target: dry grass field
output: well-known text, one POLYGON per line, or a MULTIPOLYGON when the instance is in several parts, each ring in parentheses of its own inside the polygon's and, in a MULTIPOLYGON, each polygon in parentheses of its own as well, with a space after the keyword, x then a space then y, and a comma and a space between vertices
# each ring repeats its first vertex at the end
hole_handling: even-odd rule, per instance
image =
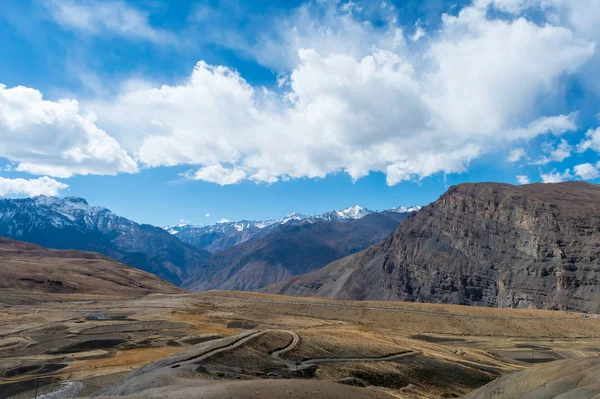
POLYGON ((462 396, 502 376, 555 360, 594 357, 600 353, 600 320, 594 316, 563 312, 480 308, 449 305, 379 302, 350 302, 284 297, 264 294, 216 291, 197 294, 153 295, 137 299, 101 296, 22 293, 3 290, 3 301, 12 304, 0 307, 0 397, 30 398, 38 384, 38 397, 52 398, 77 397, 99 394, 108 396, 131 395, 139 397, 184 397, 201 393, 205 398, 238 397, 312 397, 316 396, 386 398, 448 398, 462 396))

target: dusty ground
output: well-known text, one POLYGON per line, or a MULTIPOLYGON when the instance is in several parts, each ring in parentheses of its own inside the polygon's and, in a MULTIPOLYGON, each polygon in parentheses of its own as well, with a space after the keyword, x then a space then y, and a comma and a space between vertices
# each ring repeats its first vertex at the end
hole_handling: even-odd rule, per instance
POLYGON ((200 390, 207 397, 284 397, 298 389, 309 397, 312 391, 324 397, 342 386, 349 394, 370 397, 422 398, 456 397, 467 393, 503 375, 555 360, 597 356, 600 352, 600 319, 575 313, 482 308, 406 303, 329 301, 321 299, 304 299, 235 292, 209 292, 199 294, 150 296, 139 299, 31 294, 10 302, 20 304, 0 307, 0 397, 32 398, 39 374, 39 395, 60 391, 45 398, 85 396, 101 391, 111 395, 128 385, 121 393, 154 396, 169 392, 175 397, 174 383, 181 390, 180 398, 200 390))
POLYGON ((582 398, 591 399, 600 397, 600 358, 580 358, 538 365, 528 369, 502 377, 471 393, 464 399, 482 399, 502 397, 507 398, 533 399, 544 398, 582 398))
POLYGON ((0 237, 0 304, 5 306, 26 303, 29 295, 21 296, 25 293, 44 293, 54 295, 76 294, 117 295, 130 298, 155 293, 175 294, 185 292, 150 273, 123 264, 97 253, 74 250, 55 250, 28 243, 0 237))

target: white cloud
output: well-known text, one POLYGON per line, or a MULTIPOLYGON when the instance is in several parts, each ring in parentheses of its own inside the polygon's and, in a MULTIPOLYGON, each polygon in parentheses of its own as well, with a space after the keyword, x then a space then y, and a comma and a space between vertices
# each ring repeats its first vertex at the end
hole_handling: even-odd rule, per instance
MULTIPOLYGON (((280 70, 278 92, 252 85, 233 69, 199 62, 186 80, 178 84, 161 85, 135 80, 114 98, 89 101, 84 105, 95 114, 82 116, 75 101, 45 102, 59 109, 70 105, 71 111, 42 126, 54 140, 67 125, 83 138, 73 144, 76 133, 57 143, 69 143, 58 151, 50 151, 47 144, 26 154, 0 146, 0 155, 19 163, 18 170, 64 177, 76 173, 104 173, 133 172, 138 169, 130 154, 145 167, 192 165, 196 168, 185 177, 226 185, 243 181, 272 182, 293 178, 320 177, 343 170, 356 180, 375 170, 386 174, 390 185, 406 180, 420 179, 439 173, 462 173, 470 161, 492 151, 545 134, 559 135, 576 129, 576 113, 548 116, 538 108, 539 98, 561 100, 560 84, 565 75, 577 72, 594 54, 594 44, 571 29, 557 24, 537 24, 524 18, 494 19, 487 1, 477 0, 473 6, 465 7, 456 15, 445 15, 438 30, 419 37, 418 45, 410 43, 395 17, 397 10, 388 5, 380 9, 384 27, 361 18, 361 9, 341 2, 313 2, 268 25, 265 35, 221 35, 219 43, 253 56, 261 63, 280 70), (93 153, 86 142, 94 132, 108 148, 93 153), (320 13, 313 8, 325 4, 320 13)), ((52 1, 66 25, 92 33, 107 32, 127 36, 134 27, 148 40, 154 40, 146 15, 119 2, 79 1, 52 1), (120 9, 111 21, 98 19, 91 10, 105 16, 120 9)), ((496 0, 515 13, 522 9, 522 1, 496 0)), ((35 137, 15 145, 17 134, 7 140, 15 148, 27 148, 35 137)), ((216 15, 204 7, 200 16, 207 25, 216 15)), ((35 106, 26 104, 28 118, 36 121, 35 106)), ((18 132, 36 131, 29 125, 18 132)), ((565 155, 557 152, 555 159, 565 155)))
MULTIPOLYGON (((590 40, 600 43, 600 31, 597 27, 600 23, 600 0, 477 0, 481 3, 491 3, 497 8, 507 12, 513 13, 512 17, 520 17, 527 18, 533 15, 540 20, 539 24, 559 25, 571 30, 579 39, 590 40)), ((597 72, 600 67, 600 52, 596 52, 594 57, 580 74, 579 80, 586 90, 600 95, 600 82, 597 78, 597 72)))
POLYGON ((581 153, 586 151, 590 149, 600 154, 600 127, 596 129, 590 129, 586 132, 585 139, 580 142, 577 147, 577 151, 581 153))
POLYGON ((0 84, 0 156, 18 164, 15 169, 19 171, 65 178, 77 174, 114 174, 120 172, 137 173, 137 164, 120 146, 115 139, 96 126, 94 113, 81 114, 77 100, 46 101, 39 91, 21 86, 10 88, 0 84))
POLYGON ((508 135, 515 138, 530 139, 540 135, 548 133, 557 136, 567 132, 574 132, 577 128, 576 120, 577 116, 577 113, 572 113, 565 115, 560 115, 548 117, 541 117, 533 121, 523 128, 518 128, 511 131, 508 135))
POLYGON ((550 152, 550 158, 555 161, 560 162, 561 162, 571 156, 571 152, 573 148, 565 139, 561 140, 557 147, 550 152))
POLYGON ((490 4, 496 8, 506 12, 523 15, 529 9, 537 7, 541 9, 548 22, 555 24, 562 23, 584 37, 598 37, 597 23, 600 22, 600 15, 597 11, 600 7, 600 0, 493 0, 475 0, 481 7, 490 4))
POLYGON ((411 41, 416 42, 420 39, 426 36, 427 34, 425 30, 422 26, 420 20, 418 20, 415 24, 415 30, 412 36, 411 37, 411 41))
POLYGON ((345 3, 341 3, 340 7, 342 11, 347 13, 351 13, 355 11, 361 11, 362 7, 351 0, 345 3))
POLYGON ((211 216, 211 214, 210 213, 206 213, 205 216, 206 218, 207 216, 207 218, 211 216))
POLYGON ((229 220, 224 218, 220 220, 215 223, 228 223, 231 221, 229 220))
POLYGON ((344 54, 359 59, 370 54, 373 48, 395 52, 404 46, 405 40, 402 28, 397 23, 397 10, 388 2, 373 2, 369 10, 376 18, 384 22, 383 26, 362 18, 362 7, 348 7, 346 3, 338 1, 320 1, 308 1, 288 14, 264 21, 262 15, 252 26, 260 31, 240 32, 231 28, 231 12, 225 12, 200 6, 200 21, 203 33, 210 36, 211 40, 221 45, 249 55, 262 65, 272 68, 290 70, 295 69, 301 61, 298 53, 298 49, 313 49, 320 54, 326 55, 334 53, 344 54), (206 14, 211 16, 210 20, 206 20, 206 14))
POLYGON ((552 146, 552 143, 547 143, 543 146, 543 150, 549 154, 548 156, 544 156, 532 163, 536 165, 545 165, 551 162, 561 162, 570 157, 572 152, 573 148, 566 140, 562 139, 556 147, 556 148, 552 146))
POLYGON ((130 38, 142 39, 158 43, 174 42, 174 37, 172 33, 155 28, 150 25, 148 15, 123 1, 115 0, 102 1, 98 0, 45 0, 45 4, 54 20, 63 27, 95 35, 108 34, 130 38))
POLYGON ((464 134, 479 132, 493 136, 503 129, 510 128, 510 122, 517 124, 516 128, 506 134, 515 137, 528 139, 544 131, 564 130, 566 125, 570 125, 568 117, 539 118, 524 130, 517 127, 530 122, 523 118, 533 113, 540 93, 552 93, 552 88, 560 76, 574 71, 594 54, 594 44, 577 40, 569 29, 549 25, 539 26, 524 19, 509 21, 498 20, 490 21, 486 16, 486 8, 466 7, 456 16, 445 16, 440 40, 434 41, 428 54, 440 67, 431 81, 433 94, 430 101, 442 112, 449 128, 464 134))
POLYGON ((517 181, 519 185, 521 185, 530 184, 530 180, 528 176, 526 175, 518 175, 517 177, 517 181))
POLYGON ((69 187, 68 185, 45 176, 35 179, 29 179, 18 178, 12 179, 0 177, 0 197, 8 195, 19 195, 36 196, 41 195, 56 196, 60 191, 69 187))
POLYGON ((540 176, 542 179, 543 183, 558 183, 572 178, 572 176, 569 169, 567 169, 562 173, 558 172, 555 170, 545 174, 541 172, 540 176))
POLYGON ((242 170, 237 168, 226 168, 219 164, 206 166, 201 168, 194 173, 188 176, 190 178, 196 180, 201 180, 216 183, 222 185, 236 184, 243 180, 247 177, 246 173, 242 170))
POLYGON ((523 159, 527 157, 526 152, 523 148, 515 148, 510 151, 508 157, 507 156, 507 161, 511 163, 515 163, 518 162, 523 159))
POLYGON ((539 26, 522 18, 512 21, 488 19, 485 8, 467 7, 456 16, 445 16, 438 35, 430 37, 425 54, 411 54, 401 40, 392 45, 390 32, 395 31, 393 21, 381 32, 374 33, 374 27, 355 22, 349 14, 342 14, 342 23, 329 14, 314 21, 305 9, 295 21, 329 22, 326 38, 310 36, 319 29, 302 32, 291 29, 297 40, 284 40, 281 44, 287 47, 294 43, 312 47, 296 49, 296 59, 283 94, 252 86, 234 70, 199 62, 190 77, 183 84, 127 91, 111 102, 89 104, 99 114, 99 123, 108 131, 119 132, 120 141, 148 167, 188 164, 201 166, 197 172, 188 174, 190 178, 231 185, 246 179, 263 182, 305 177, 323 177, 330 173, 345 171, 355 180, 373 171, 386 172, 388 184, 430 176, 437 173, 459 173, 464 171, 471 160, 506 143, 550 133, 556 135, 576 129, 576 115, 536 116, 535 104, 540 95, 552 96, 560 77, 577 69, 593 52, 593 44, 577 39, 568 29, 549 25, 539 26), (353 48, 347 39, 355 32, 360 39, 353 48))
POLYGON ((574 174, 580 177, 584 180, 592 180, 597 178, 600 176, 600 172, 597 167, 589 163, 585 163, 583 164, 579 164, 574 167, 574 174))

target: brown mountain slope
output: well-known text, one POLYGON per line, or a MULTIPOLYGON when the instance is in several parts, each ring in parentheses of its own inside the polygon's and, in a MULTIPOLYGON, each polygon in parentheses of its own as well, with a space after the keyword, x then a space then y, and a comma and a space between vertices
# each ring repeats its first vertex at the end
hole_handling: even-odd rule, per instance
POLYGON ((511 398, 532 399, 571 398, 600 398, 600 357, 595 357, 563 360, 535 366, 529 369, 502 377, 465 396, 463 399, 511 398))
POLYGON ((336 222, 324 221, 307 224, 280 227, 264 237, 250 240, 223 251, 215 253, 205 267, 196 269, 195 274, 182 286, 190 291, 219 290, 231 290, 254 291, 266 286, 322 267, 335 260, 364 249, 373 244, 380 241, 395 231, 399 222, 408 217, 409 213, 388 212, 372 213, 359 219, 346 222, 336 222))
POLYGON ((526 308, 565 309, 600 312, 600 187, 582 182, 570 182, 555 184, 535 184, 523 186, 490 183, 464 184, 452 187, 436 201, 401 223, 392 236, 360 253, 338 260, 319 270, 266 288, 266 292, 300 296, 318 296, 341 299, 368 300, 396 300, 526 308))
POLYGON ((15 290, 25 292, 40 292, 70 294, 70 293, 127 296, 140 296, 152 293, 178 293, 183 291, 167 282, 147 272, 127 266, 116 261, 96 253, 72 250, 54 250, 32 244, 0 237, 0 290, 15 290))

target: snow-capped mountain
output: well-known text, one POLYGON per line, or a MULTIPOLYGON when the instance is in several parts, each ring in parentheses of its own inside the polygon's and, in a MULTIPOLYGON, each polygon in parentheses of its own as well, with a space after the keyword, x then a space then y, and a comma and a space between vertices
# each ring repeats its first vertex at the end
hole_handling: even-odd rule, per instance
POLYGON ((335 210, 319 215, 313 216, 308 218, 310 222, 325 220, 330 221, 338 221, 343 222, 351 220, 359 219, 365 216, 374 212, 368 209, 356 205, 342 210, 335 210))
POLYGON ((419 211, 422 207, 420 206, 414 206, 408 207, 404 206, 400 206, 395 208, 390 209, 390 211, 392 211, 402 213, 410 213, 419 211))
POLYGON ((269 234, 272 229, 282 226, 297 225, 320 222, 346 222, 359 219, 371 214, 387 212, 410 213, 419 210, 419 206, 407 207, 402 206, 382 211, 373 211, 356 205, 342 210, 335 210, 316 215, 305 215, 297 213, 292 213, 280 219, 261 221, 250 221, 244 220, 235 222, 227 221, 205 226, 195 226, 187 224, 179 224, 163 228, 183 241, 212 252, 226 249, 243 242, 269 234))
POLYGON ((210 256, 208 252, 184 243, 162 229, 157 227, 139 224, 118 215, 103 207, 90 206, 85 199, 72 197, 63 198, 39 196, 38 197, 19 199, 0 199, 0 235, 52 248, 63 249, 76 249, 98 252, 127 264, 153 273, 175 284, 179 284, 185 279, 210 256))
MULTIPOLYGON (((321 222, 310 223, 306 219, 256 231, 256 235, 245 241, 215 252, 209 261, 215 271, 212 276, 203 273, 198 276, 192 276, 183 286, 191 290, 210 290, 214 289, 237 290, 257 290, 267 285, 282 281, 297 275, 311 272, 336 260, 364 249, 380 241, 394 232, 402 221, 409 217, 411 213, 393 212, 371 212, 358 207, 354 207, 341 211, 328 212, 326 217, 314 217, 321 222)), ((246 230, 216 239, 211 245, 227 243, 245 238, 250 232, 246 230)), ((189 238, 182 235, 183 240, 189 238)))
POLYGON ((125 218, 121 217, 102 207, 90 206, 85 199, 74 197, 61 198, 44 196, 20 199, 0 199, 0 231, 7 236, 20 239, 36 230, 51 227, 58 229, 68 228, 79 231, 96 230, 103 232, 131 232, 135 223, 125 218))

